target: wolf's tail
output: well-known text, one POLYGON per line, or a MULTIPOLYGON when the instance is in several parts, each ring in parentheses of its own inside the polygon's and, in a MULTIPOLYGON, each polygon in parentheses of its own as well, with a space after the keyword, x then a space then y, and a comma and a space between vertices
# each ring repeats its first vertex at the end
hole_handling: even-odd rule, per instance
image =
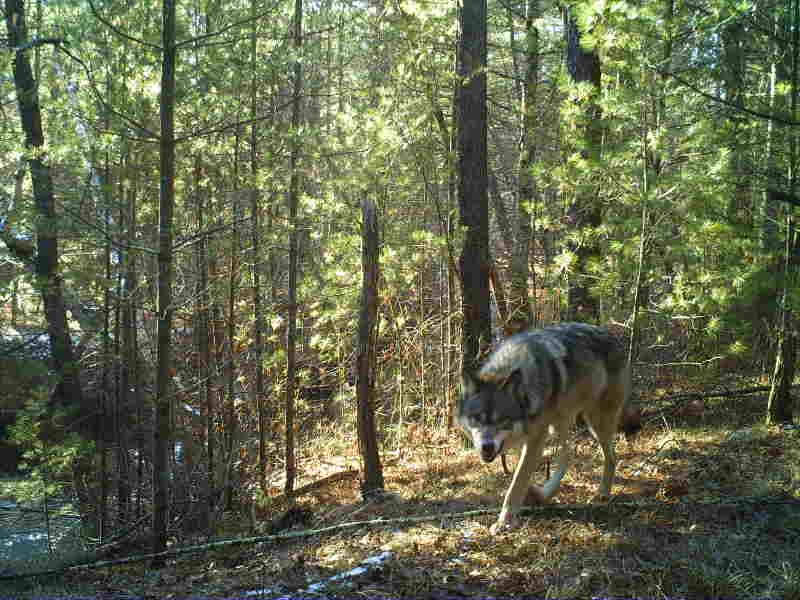
POLYGON ((631 439, 642 429, 641 416, 641 410, 637 407, 633 406, 628 402, 624 407, 620 419, 620 431, 624 433, 626 439, 631 439))
POLYGON ((616 393, 623 396, 622 408, 619 419, 619 425, 618 430, 623 433, 628 440, 632 439, 642 428, 641 415, 641 410, 632 404, 631 395, 631 372, 630 367, 626 365, 620 369, 617 373, 611 376, 610 388, 616 388, 616 393))

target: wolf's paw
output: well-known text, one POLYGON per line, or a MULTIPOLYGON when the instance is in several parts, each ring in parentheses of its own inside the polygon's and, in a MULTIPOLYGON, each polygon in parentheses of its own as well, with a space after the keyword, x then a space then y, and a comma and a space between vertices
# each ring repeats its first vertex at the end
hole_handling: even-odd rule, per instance
POLYGON ((539 505, 547 503, 548 499, 545 494, 543 489, 541 486, 531 485, 528 489, 525 499, 525 504, 530 505, 539 505))
POLYGON ((501 514, 498 520, 490 528, 490 534, 494 536, 504 531, 507 531, 516 528, 518 525, 518 519, 515 517, 508 514, 501 514))

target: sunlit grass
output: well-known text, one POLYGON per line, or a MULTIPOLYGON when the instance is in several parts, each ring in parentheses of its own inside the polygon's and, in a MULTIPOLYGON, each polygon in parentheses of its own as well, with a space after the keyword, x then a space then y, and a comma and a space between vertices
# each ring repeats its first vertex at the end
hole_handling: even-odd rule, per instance
MULTIPOLYGON (((614 501, 608 506, 590 503, 599 482, 602 459, 595 443, 583 434, 575 437, 575 460, 554 503, 568 506, 540 509, 522 517, 519 528, 492 537, 488 532, 495 515, 453 519, 449 514, 499 506, 510 480, 498 463, 484 464, 473 450, 464 448, 460 432, 431 432, 412 425, 403 428, 403 438, 382 456, 388 497, 362 502, 357 479, 346 479, 297 499, 314 513, 311 529, 352 521, 442 515, 430 521, 368 525, 289 542, 238 548, 177 560, 153 578, 142 578, 143 566, 109 569, 69 577, 84 589, 109 585, 143 594, 187 594, 189 582, 193 595, 235 595, 245 590, 268 589, 278 594, 300 593, 310 585, 354 568, 371 556, 391 551, 391 558, 372 571, 330 584, 325 593, 362 594, 379 597, 433 595, 571 597, 610 596, 637 597, 775 597, 800 599, 800 506, 789 501, 800 496, 800 431, 763 426, 764 397, 710 399, 688 412, 665 400, 645 406, 645 429, 636 440, 617 442, 620 463, 614 501)), ((300 454, 302 471, 298 486, 359 465, 353 430, 345 432, 328 427, 309 437, 300 454)), ((263 529, 287 508, 278 477, 270 503, 262 507, 256 529, 263 529)), ((544 465, 536 478, 545 478, 544 465)))

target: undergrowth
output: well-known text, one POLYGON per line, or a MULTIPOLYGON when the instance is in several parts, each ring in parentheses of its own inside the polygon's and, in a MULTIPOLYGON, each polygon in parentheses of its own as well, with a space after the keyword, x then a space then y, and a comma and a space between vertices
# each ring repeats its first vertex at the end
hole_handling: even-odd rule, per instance
MULTIPOLYGON (((66 585, 144 595, 234 596, 249 590, 309 596, 308 586, 353 568, 369 557, 390 551, 392 557, 359 575, 330 582, 323 593, 390 597, 418 595, 580 597, 596 596, 717 598, 800 598, 800 430, 763 426, 764 396, 709 398, 687 411, 684 404, 655 398, 645 407, 644 429, 634 441, 618 441, 619 464, 613 500, 609 505, 590 504, 599 482, 601 456, 594 441, 580 432, 575 439, 576 457, 553 506, 538 509, 523 517, 519 528, 491 537, 488 530, 496 515, 460 519, 443 515, 499 505, 510 480, 497 462, 485 466, 455 432, 433 435, 410 426, 400 447, 383 453, 387 496, 363 503, 356 480, 346 479, 301 498, 297 501, 314 516, 302 527, 317 528, 344 522, 441 514, 441 520, 370 525, 289 541, 228 549, 171 561, 166 568, 154 573, 143 564, 88 571, 65 577, 66 585)), ((354 439, 329 432, 305 448, 304 479, 299 485, 357 465, 354 439)), ((289 506, 279 498, 280 484, 275 482, 275 497, 258 507, 256 529, 262 531, 289 506)), ((231 519, 228 524, 246 523, 246 519, 231 519)), ((253 533, 243 528, 225 533, 253 533)))

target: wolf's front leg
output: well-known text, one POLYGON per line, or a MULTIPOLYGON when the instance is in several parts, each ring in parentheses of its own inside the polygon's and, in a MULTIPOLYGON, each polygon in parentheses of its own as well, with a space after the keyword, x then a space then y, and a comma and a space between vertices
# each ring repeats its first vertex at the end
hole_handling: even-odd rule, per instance
MULTIPOLYGON (((537 435, 528 438, 522 449, 520 458, 510 486, 506 493, 501 511, 497 521, 490 529, 492 536, 505 528, 516 525, 516 517, 527 494, 531 477, 538 467, 541 458, 546 435, 537 435)), ((544 495, 537 487, 530 491, 544 499, 544 495)))

